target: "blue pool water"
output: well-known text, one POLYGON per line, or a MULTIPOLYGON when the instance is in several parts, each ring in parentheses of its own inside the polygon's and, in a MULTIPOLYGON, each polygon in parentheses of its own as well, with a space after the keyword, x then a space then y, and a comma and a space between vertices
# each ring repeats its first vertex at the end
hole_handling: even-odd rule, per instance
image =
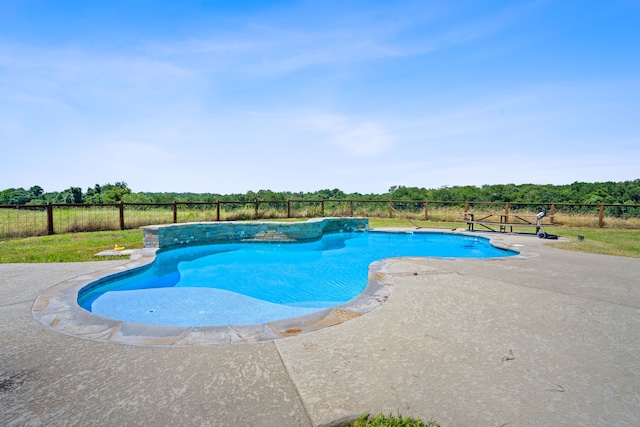
POLYGON ((108 317, 124 321, 177 326, 217 326, 239 324, 260 324, 275 320, 300 316, 339 305, 352 299, 362 292, 368 284, 368 264, 380 259, 403 256, 416 256, 466 258, 487 258, 511 256, 516 252, 495 248, 485 238, 437 233, 351 232, 324 235, 320 240, 306 243, 226 243, 180 248, 158 253, 156 260, 144 271, 125 277, 106 278, 81 290, 78 302, 84 309, 108 317))

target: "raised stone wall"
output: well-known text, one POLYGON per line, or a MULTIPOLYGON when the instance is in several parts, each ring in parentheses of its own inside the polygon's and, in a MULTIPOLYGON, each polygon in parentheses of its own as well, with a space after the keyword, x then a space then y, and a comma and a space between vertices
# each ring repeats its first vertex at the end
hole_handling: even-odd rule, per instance
POLYGON ((163 225, 156 225, 143 227, 145 248, 158 248, 162 249, 186 245, 200 245, 223 242, 246 241, 278 241, 287 242, 316 240, 324 234, 339 232, 364 231, 368 226, 368 219, 362 218, 323 218, 321 219, 312 219, 305 222, 206 222, 163 225))

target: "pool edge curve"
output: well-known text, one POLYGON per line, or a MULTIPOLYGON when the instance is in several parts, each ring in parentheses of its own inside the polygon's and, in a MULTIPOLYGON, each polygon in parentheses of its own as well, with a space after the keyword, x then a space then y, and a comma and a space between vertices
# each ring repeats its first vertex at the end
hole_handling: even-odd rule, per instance
MULTIPOLYGON (((364 291, 351 300, 337 306, 298 317, 277 320, 262 324, 217 326, 200 326, 194 327, 168 326, 121 321, 92 313, 80 307, 77 302, 80 290, 88 285, 108 276, 130 272, 148 267, 155 259, 157 248, 145 248, 132 255, 130 261, 122 265, 69 279, 42 292, 36 299, 32 308, 32 315, 40 322, 56 331, 67 335, 89 340, 142 346, 181 347, 205 345, 249 343, 270 341, 314 331, 339 324, 361 316, 384 304, 394 291, 394 280, 389 271, 391 264, 397 260, 410 257, 387 258, 372 262, 368 268, 368 282, 364 291)), ((535 255, 493 239, 489 239, 492 245, 504 249, 515 251, 520 254, 508 258, 529 258, 535 255)), ((421 233, 442 232, 442 230, 422 230, 413 232, 421 233)), ((449 234, 469 234, 462 232, 443 232, 449 234)))

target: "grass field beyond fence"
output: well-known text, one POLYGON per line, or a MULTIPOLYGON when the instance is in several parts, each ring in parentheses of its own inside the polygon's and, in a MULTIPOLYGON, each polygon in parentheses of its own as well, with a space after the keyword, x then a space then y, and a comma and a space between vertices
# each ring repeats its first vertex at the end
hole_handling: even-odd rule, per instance
MULTIPOLYGON (((75 262, 110 259, 114 258, 95 258, 94 254, 109 249, 117 245, 126 249, 135 249, 142 248, 143 234, 141 229, 122 230, 53 235, 12 239, 3 241, 0 247, 0 263, 35 263, 58 262, 75 262)), ((630 229, 600 229, 577 227, 558 226, 553 229, 554 233, 569 239, 569 242, 545 241, 545 244, 564 249, 600 254, 640 258, 640 231, 630 229), (581 242, 576 238, 581 234, 584 238, 581 242)), ((418 220, 410 222, 402 218, 371 218, 369 222, 372 228, 399 227, 412 228, 416 226, 428 228, 447 230, 460 227, 460 223, 454 222, 430 221, 418 220)), ((117 257, 125 260, 128 256, 117 257)), ((539 239, 533 235, 531 239, 539 239)))
POLYGON ((0 206, 0 239, 83 232, 134 229, 145 225, 207 221, 236 221, 240 220, 327 217, 403 218, 409 220, 427 220, 431 222, 453 222, 462 220, 464 212, 487 213, 508 213, 512 215, 534 215, 544 207, 552 217, 546 218, 557 225, 577 227, 640 229, 640 205, 625 205, 525 204, 494 202, 454 202, 362 200, 312 200, 290 201, 267 201, 235 202, 139 204, 128 203, 93 205, 77 204, 55 204, 36 206, 0 206))

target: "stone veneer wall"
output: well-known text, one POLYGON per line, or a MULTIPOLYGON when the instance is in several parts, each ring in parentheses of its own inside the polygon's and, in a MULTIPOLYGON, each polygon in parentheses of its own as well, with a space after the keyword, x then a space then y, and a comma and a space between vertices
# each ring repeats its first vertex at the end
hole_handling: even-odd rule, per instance
POLYGON ((320 219, 312 219, 305 222, 205 222, 147 226, 143 227, 145 248, 158 248, 162 249, 187 245, 199 245, 224 242, 245 241, 278 241, 287 242, 315 240, 328 233, 359 231, 365 230, 368 226, 368 219, 362 218, 324 218, 320 219))

